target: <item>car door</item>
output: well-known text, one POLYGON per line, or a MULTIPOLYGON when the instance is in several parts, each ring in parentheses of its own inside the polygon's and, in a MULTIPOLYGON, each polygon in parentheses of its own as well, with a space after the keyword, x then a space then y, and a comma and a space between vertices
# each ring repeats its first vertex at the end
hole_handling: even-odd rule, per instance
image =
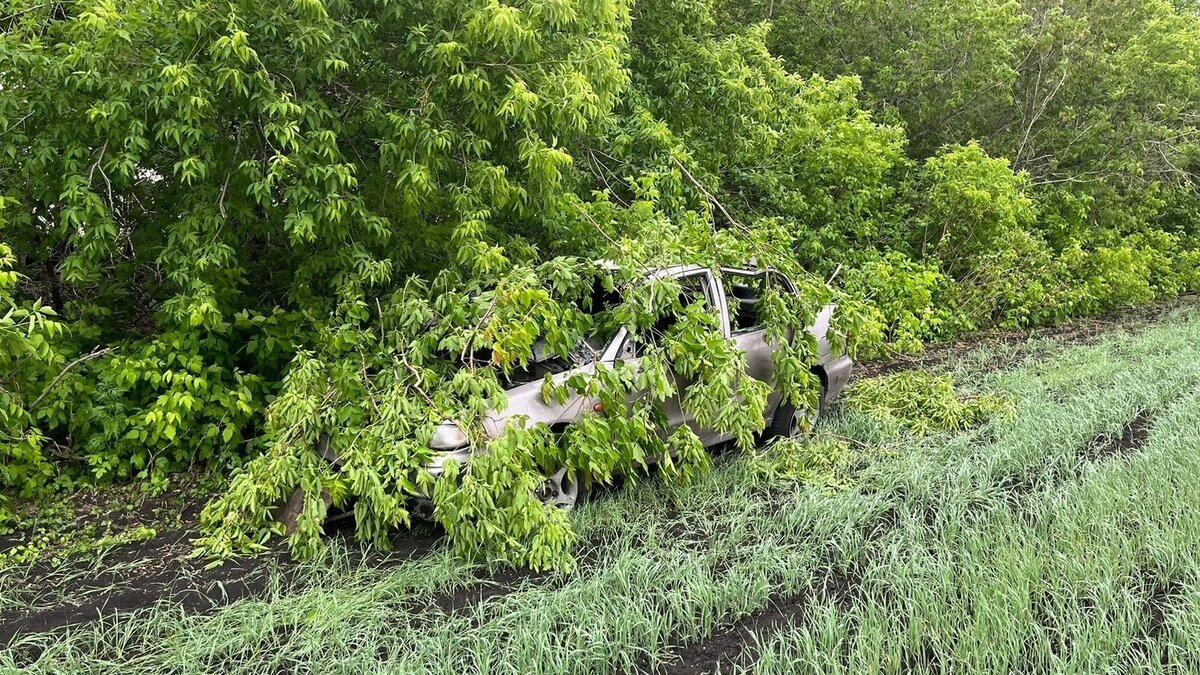
MULTIPOLYGON (((759 310, 759 304, 766 282, 766 273, 740 270, 723 270, 722 286, 726 294, 731 338, 739 350, 745 354, 748 375, 758 380, 774 385, 774 369, 771 345, 767 342, 765 328, 759 310)), ((775 401, 771 399, 768 408, 773 408, 775 401)))
POLYGON ((767 341, 765 324, 759 310, 760 299, 769 285, 794 293, 795 289, 790 280, 776 271, 770 269, 754 271, 741 269, 722 268, 722 289, 725 295, 731 337, 737 348, 745 354, 747 375, 770 385, 771 389, 764 415, 767 424, 778 407, 781 397, 775 377, 774 366, 774 352, 777 346, 767 341))
MULTIPOLYGON (((667 428, 663 430, 665 434, 669 434, 682 425, 687 424, 706 446, 719 441, 719 436, 714 430, 702 428, 684 409, 682 402, 688 388, 693 380, 673 370, 670 373, 676 393, 663 402, 663 407, 667 420, 667 428)), ((693 270, 674 274, 675 278, 679 281, 681 293, 681 304, 685 307, 694 302, 704 302, 715 311, 723 314, 723 298, 713 291, 716 287, 713 274, 707 270, 693 270)), ((676 315, 662 318, 651 332, 651 339, 661 339, 679 319, 676 315)))
MULTIPOLYGON (((681 304, 685 307, 694 302, 701 301, 707 304, 722 317, 722 332, 728 337, 728 325, 723 295, 717 289, 714 275, 709 270, 694 268, 681 268, 661 272, 657 278, 672 277, 679 281, 681 293, 681 304)), ((682 402, 688 388, 692 383, 691 379, 673 370, 668 373, 676 393, 661 403, 667 424, 656 431, 665 438, 682 425, 687 424, 706 446, 714 444, 723 440, 715 430, 702 428, 684 409, 682 402)), ((612 351, 618 360, 638 360, 643 355, 646 345, 654 343, 663 338, 680 319, 677 315, 663 317, 643 335, 631 335, 623 331, 619 344, 612 351)))

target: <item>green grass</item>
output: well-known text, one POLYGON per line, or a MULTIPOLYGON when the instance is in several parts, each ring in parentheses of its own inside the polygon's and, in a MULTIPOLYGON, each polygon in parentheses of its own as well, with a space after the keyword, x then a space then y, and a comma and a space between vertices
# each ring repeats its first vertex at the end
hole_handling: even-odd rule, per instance
POLYGON ((27 636, 0 654, 0 670, 22 666, 35 673, 288 672, 500 673, 625 672, 669 664, 692 645, 771 605, 796 598, 786 622, 748 635, 733 667, 760 673, 1047 672, 1200 672, 1200 318, 1179 312, 1133 335, 1118 332, 1092 345, 1063 347, 1044 341, 982 349, 951 369, 956 382, 970 393, 994 393, 1014 401, 1015 413, 962 432, 912 437, 864 415, 846 411, 824 420, 818 429, 880 450, 859 453, 850 489, 765 481, 748 458, 728 458, 694 486, 678 487, 648 480, 581 509, 575 516, 585 544, 579 572, 565 577, 502 575, 507 591, 451 610, 446 598, 457 589, 477 587, 488 572, 459 563, 442 550, 424 559, 372 568, 351 565, 343 549, 302 568, 299 585, 277 578, 266 597, 235 603, 211 616, 188 616, 167 606, 72 630, 65 636, 27 636), (1150 432, 1139 447, 1109 456, 1090 450, 1140 417, 1150 432))

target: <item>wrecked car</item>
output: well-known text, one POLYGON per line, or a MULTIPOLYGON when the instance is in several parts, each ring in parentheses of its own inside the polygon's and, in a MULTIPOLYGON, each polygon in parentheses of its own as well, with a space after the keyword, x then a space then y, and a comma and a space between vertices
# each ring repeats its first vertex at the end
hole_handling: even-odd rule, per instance
MULTIPOLYGON (((794 293, 797 287, 783 274, 774 270, 721 269, 719 274, 700 266, 680 266, 648 272, 647 280, 670 278, 679 283, 683 305, 703 299, 720 317, 720 331, 744 352, 749 376, 774 385, 773 353, 776 347, 769 342, 757 306, 762 293, 768 285, 794 293)), ((544 400, 542 378, 548 375, 561 383, 576 372, 591 372, 597 363, 609 365, 638 359, 638 339, 626 328, 620 328, 611 336, 594 339, 569 361, 537 353, 526 376, 507 389, 507 408, 487 416, 482 427, 487 438, 499 437, 510 419, 523 415, 529 424, 542 423, 557 429, 579 420, 598 403, 580 395, 560 404, 544 400)), ((834 305, 825 306, 810 329, 817 341, 820 356, 812 368, 821 384, 818 410, 797 410, 782 401, 782 394, 777 389, 768 397, 766 437, 794 435, 814 421, 821 405, 839 395, 848 381, 853 363, 846 350, 834 351, 828 336, 834 305)), ((472 447, 467 433, 450 420, 438 424, 427 445, 436 452, 426 469, 439 476, 448 461, 466 462, 477 449, 472 447)), ((581 496, 580 486, 565 468, 550 476, 540 494, 544 501, 566 508, 574 506, 581 496)), ((689 423, 707 448, 732 440, 714 430, 701 428, 682 410, 682 390, 663 404, 670 430, 689 423)), ((666 325, 655 325, 655 332, 664 332, 674 317, 665 317, 666 325)))

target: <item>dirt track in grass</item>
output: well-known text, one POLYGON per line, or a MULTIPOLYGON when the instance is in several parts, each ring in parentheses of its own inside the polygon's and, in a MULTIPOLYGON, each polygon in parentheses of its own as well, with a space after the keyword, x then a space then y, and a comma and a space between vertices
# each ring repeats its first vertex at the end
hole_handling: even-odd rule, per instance
POLYGON ((844 610, 861 602, 863 597, 863 588, 861 580, 856 573, 837 570, 827 564, 822 566, 822 585, 800 595, 782 598, 773 601, 764 609, 744 617, 725 629, 718 631, 706 641, 681 648, 677 653, 678 659, 653 670, 659 675, 698 675, 720 672, 729 672, 741 662, 751 658, 755 649, 755 636, 769 635, 788 627, 805 623, 815 604, 833 603, 844 610))
MULTIPOLYGON (((821 604, 832 604, 845 612, 863 603, 868 597, 860 574, 836 569, 827 561, 818 566, 817 578, 822 581, 800 595, 773 598, 765 608, 740 618, 703 641, 680 646, 674 652, 676 659, 651 670, 658 675, 695 675, 736 672, 738 668, 754 663, 759 643, 789 628, 806 624, 814 606, 821 604)), ((1142 411, 1123 427, 1119 435, 1100 435, 1078 451, 1079 460, 1095 464, 1131 456, 1141 450, 1149 436, 1153 418, 1146 411, 1142 411)), ((1163 630, 1165 612, 1178 594, 1179 582, 1162 580, 1151 571, 1129 582, 1134 586, 1140 584, 1146 588, 1130 589, 1146 598, 1143 609, 1144 635, 1152 637, 1163 630)), ((874 547, 882 535, 898 525, 898 514, 889 510, 881 515, 867 531, 867 541, 874 547)), ((1007 497, 1001 504, 1024 504, 1034 489, 1025 483, 1014 482, 1000 485, 1007 497)), ((937 673, 940 666, 930 654, 901 654, 902 660, 914 668, 918 663, 937 673)), ((929 504, 924 512, 912 515, 929 527, 934 527, 938 516, 938 504, 929 504)), ((1059 482, 1077 478, 1077 474, 1057 476, 1059 482)), ((1054 489, 1057 485, 1039 485, 1038 490, 1054 489)), ((885 591, 875 588, 875 594, 885 591)))
MULTIPOLYGON (((790 627, 805 625, 816 603, 835 604, 843 611, 864 602, 865 592, 860 577, 832 569, 827 564, 820 567, 821 584, 810 591, 796 596, 773 598, 765 608, 740 618, 703 641, 680 646, 674 652, 676 659, 651 670, 659 675, 693 675, 734 672, 754 662, 760 642, 790 627)), ((1154 419, 1151 411, 1141 410, 1115 434, 1100 434, 1078 450, 1077 458, 1084 463, 1096 464, 1130 457, 1141 451, 1149 438, 1154 419)), ((1165 612, 1178 594, 1179 582, 1161 580, 1151 571, 1131 582, 1132 586, 1143 585, 1140 594, 1146 598, 1143 609, 1143 633, 1151 638, 1163 630, 1165 612)), ((964 345, 955 344, 900 363, 893 361, 867 364, 865 378, 894 372, 907 367, 931 367, 964 355, 971 350, 964 345)), ((1053 334, 1069 344, 1088 343, 1115 329, 1132 329, 1153 321, 1164 313, 1157 309, 1138 314, 1139 323, 1093 322, 1084 330, 1070 330, 1053 334)), ((1080 467, 1073 472, 1056 476, 1048 484, 1031 484, 1011 477, 997 485, 1005 495, 1004 503, 1019 511, 1031 494, 1056 488, 1062 482, 1080 477, 1080 467)), ((897 512, 886 512, 869 531, 868 542, 877 542, 882 534, 897 526, 897 512)), ((928 667, 931 672, 940 672, 940 666, 930 654, 902 654, 903 663, 928 667)), ((933 527, 938 517, 938 504, 930 504, 923 513, 914 515, 928 527, 933 527)), ((1004 333, 1009 340, 1020 341, 1028 337, 1004 333)), ((972 519, 980 516, 976 513, 967 516, 972 519)))
POLYGON ((61 581, 61 585, 54 589, 57 602, 49 606, 43 601, 28 609, 6 612, 0 616, 0 643, 6 643, 18 634, 47 632, 59 628, 153 605, 160 601, 171 602, 189 612, 202 612, 254 594, 262 588, 257 572, 265 564, 262 558, 250 558, 212 570, 203 570, 204 562, 186 558, 191 547, 188 541, 192 533, 180 530, 159 535, 137 546, 121 547, 104 557, 98 565, 91 563, 84 569, 77 569, 83 565, 70 563, 58 568, 37 564, 22 573, 31 592, 39 585, 61 581))
MULTIPOLYGON (((62 560, 44 559, 28 566, 5 571, 4 594, 21 606, 0 609, 0 647, 21 635, 48 632, 166 603, 190 613, 205 613, 241 599, 262 596, 268 591, 273 569, 284 584, 290 583, 289 571, 298 567, 284 546, 276 546, 263 554, 241 558, 210 568, 208 560, 192 557, 192 540, 199 536, 199 513, 207 497, 199 496, 187 501, 175 526, 147 540, 115 547, 96 558, 62 560)), ((397 538, 394 551, 382 552, 351 546, 352 562, 381 567, 424 556, 438 544, 440 536, 409 533, 397 538)), ((101 512, 80 517, 78 526, 88 519, 116 520, 116 528, 156 522, 155 509, 160 507, 164 498, 149 499, 130 513, 101 512)), ((352 526, 344 521, 330 532, 333 537, 352 538, 352 526)), ((92 500, 98 497, 90 492, 82 498, 92 500)))
MULTIPOLYGON (((184 503, 174 524, 148 540, 120 546, 95 559, 54 562, 45 560, 5 573, 4 594, 19 601, 0 607, 0 647, 21 635, 56 631, 64 628, 167 602, 190 613, 204 613, 242 598, 264 596, 274 568, 286 584, 289 570, 297 566, 279 545, 267 553, 208 569, 204 560, 189 557, 192 539, 198 536, 198 514, 204 500, 203 496, 184 503)), ((851 602, 859 591, 852 576, 830 574, 825 589, 794 598, 781 598, 761 612, 745 617, 702 643, 679 648, 679 660, 661 668, 661 673, 708 673, 735 663, 749 648, 747 639, 803 620, 810 606, 817 601, 851 602)), ((922 354, 864 363, 856 371, 856 377, 869 377, 906 369, 939 366, 965 357, 982 343, 1020 343, 1033 338, 1054 337, 1065 343, 1087 343, 1112 330, 1137 330, 1182 305, 1200 307, 1195 296, 1168 303, 1038 331, 992 332, 949 344, 933 346, 922 354)), ((483 582, 434 599, 434 605, 448 612, 459 612, 495 596, 504 594, 537 575, 500 574, 483 582)), ((349 546, 360 562, 381 566, 424 556, 440 545, 437 534, 404 534, 395 538, 396 551, 386 555, 349 546)), ((1135 451, 1148 433, 1149 417, 1142 416, 1132 422, 1118 438, 1100 439, 1084 453, 1094 462, 1135 451)), ((121 528, 153 521, 164 503, 148 500, 132 512, 103 512, 103 495, 93 491, 74 496, 71 500, 92 500, 102 508, 80 518, 75 527, 85 527, 87 519, 117 521, 121 528)), ((0 540, 0 549, 21 543, 23 533, 0 540)), ((351 522, 341 522, 333 536, 350 537, 351 522)))

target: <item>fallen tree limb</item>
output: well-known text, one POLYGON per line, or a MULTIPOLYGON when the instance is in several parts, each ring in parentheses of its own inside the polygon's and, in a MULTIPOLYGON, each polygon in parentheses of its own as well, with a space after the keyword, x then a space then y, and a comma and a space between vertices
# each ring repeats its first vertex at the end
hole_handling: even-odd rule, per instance
POLYGON ((678 158, 672 156, 672 160, 678 166, 689 181, 725 216, 728 221, 736 227, 741 228, 741 224, 729 213, 720 201, 699 182, 683 164, 678 158))

